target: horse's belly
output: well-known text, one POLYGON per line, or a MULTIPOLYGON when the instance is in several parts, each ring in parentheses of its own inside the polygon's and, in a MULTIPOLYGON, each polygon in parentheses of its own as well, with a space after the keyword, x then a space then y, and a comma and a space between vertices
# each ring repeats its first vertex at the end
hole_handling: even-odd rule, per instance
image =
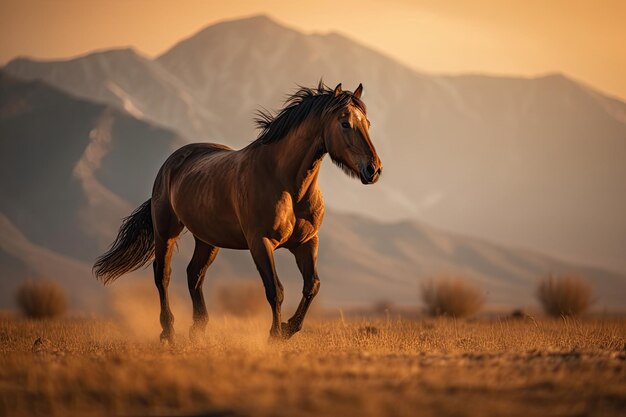
POLYGON ((208 213, 205 219, 195 219, 185 222, 185 219, 180 219, 193 235, 204 242, 217 247, 233 249, 247 249, 248 247, 245 237, 238 222, 234 222, 230 219, 219 216, 211 216, 208 213))
MULTIPOLYGON (((214 198, 215 195, 224 195, 223 191, 213 193, 205 187, 206 194, 201 198, 180 199, 175 205, 174 209, 179 220, 193 235, 204 242, 221 248, 246 249, 247 243, 234 209, 229 203, 229 198, 214 198)), ((182 193, 181 195, 190 195, 190 193, 182 193)))

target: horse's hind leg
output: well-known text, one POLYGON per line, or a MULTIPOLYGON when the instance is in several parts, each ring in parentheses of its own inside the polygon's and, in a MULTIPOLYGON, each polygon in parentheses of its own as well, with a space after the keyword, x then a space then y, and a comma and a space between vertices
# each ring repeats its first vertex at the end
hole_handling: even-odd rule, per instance
POLYGON ((205 276, 207 270, 214 260, 219 250, 217 247, 207 244, 196 238, 194 252, 191 260, 187 268, 187 274, 188 286, 193 305, 193 324, 190 329, 189 334, 191 340, 196 341, 200 339, 204 333, 208 319, 208 314, 202 290, 202 286, 205 276))
POLYGON ((173 344, 174 338, 174 330, 173 326, 174 318, 169 305, 168 288, 170 280, 171 270, 171 256, 177 238, 183 227, 169 208, 164 205, 159 205, 157 201, 153 201, 153 223, 155 235, 155 258, 153 265, 155 283, 159 293, 161 313, 160 314, 160 321, 162 328, 161 341, 167 341, 173 344))
POLYGON ((169 305, 168 288, 170 280, 171 270, 171 257, 173 248, 175 244, 176 238, 172 238, 167 240, 163 240, 157 237, 155 240, 155 258, 153 265, 155 283, 159 293, 161 313, 160 314, 160 321, 162 328, 162 332, 160 336, 161 341, 167 341, 173 344, 174 332, 173 324, 174 318, 169 305))

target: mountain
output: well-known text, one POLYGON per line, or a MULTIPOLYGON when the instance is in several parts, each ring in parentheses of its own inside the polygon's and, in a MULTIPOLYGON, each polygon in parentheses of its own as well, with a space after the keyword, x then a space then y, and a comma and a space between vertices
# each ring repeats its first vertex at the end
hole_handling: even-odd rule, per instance
POLYGON ((77 96, 124 109, 147 120, 180 132, 182 136, 243 146, 255 137, 253 115, 258 107, 279 108, 286 94, 298 84, 313 85, 322 77, 331 85, 341 81, 346 89, 363 82, 373 138, 386 169, 377 187, 358 187, 335 171, 324 169, 321 179, 328 206, 343 212, 354 211, 383 221, 416 219, 444 228, 512 245, 530 248, 577 262, 590 263, 626 272, 626 151, 626 104, 557 73, 535 78, 496 77, 476 75, 444 76, 415 72, 388 57, 339 34, 305 34, 279 24, 264 15, 215 24, 178 43, 153 61, 130 50, 114 50, 95 53, 67 61, 40 62, 21 58, 7 64, 6 72, 22 78, 44 80, 77 96))
POLYGON ((198 104, 174 76, 167 72, 157 63, 142 56, 131 48, 101 51, 65 61, 40 62, 26 58, 18 58, 8 63, 4 70, 9 74, 28 80, 42 80, 78 97, 106 104, 124 110, 137 118, 145 120, 161 126, 172 128, 189 138, 197 140, 214 135, 215 117, 209 109, 198 104))
POLYGON ((126 215, 132 208, 149 197, 152 183, 164 156, 183 143, 178 134, 150 125, 112 107, 75 98, 38 81, 21 81, 0 72, 0 181, 0 212, 30 241, 66 256, 87 260, 116 234, 107 225, 126 215))
MULTIPOLYGON (((0 72, 0 288, 0 308, 11 306, 14 290, 23 279, 55 278, 68 290, 73 308, 84 311, 108 311, 111 307, 108 297, 112 292, 132 292, 132 283, 141 282, 151 286, 150 270, 146 269, 123 278, 111 288, 104 289, 91 275, 90 267, 96 256, 104 251, 114 236, 122 218, 148 197, 153 179, 160 165, 171 151, 186 141, 175 133, 150 124, 116 108, 78 98, 39 81, 19 80, 0 72)), ((548 273, 575 273, 586 277, 594 284, 599 307, 622 308, 626 276, 562 262, 549 257, 439 230, 413 221, 387 223, 368 217, 329 210, 320 234, 319 272, 322 282, 321 304, 327 307, 348 307, 389 300, 402 305, 418 305, 420 282, 444 274, 456 275, 476 282, 485 291, 490 307, 514 307, 534 304, 533 293, 537 280, 548 273)), ((247 279, 261 282, 248 252, 222 250, 209 272, 207 294, 214 282, 247 279)), ((281 249, 277 254, 277 268, 286 288, 288 304, 296 303, 301 291, 301 279, 292 256, 281 249)), ((187 233, 181 239, 174 266, 173 291, 186 301, 185 267, 193 250, 191 236, 187 233)), ((339 174, 335 167, 323 167, 324 172, 339 174)))
MULTIPOLYGON (((342 81, 344 88, 353 89, 361 82, 365 83, 370 113, 377 116, 374 120, 382 133, 387 131, 387 120, 389 113, 399 112, 407 116, 413 113, 408 109, 404 112, 399 105, 416 89, 422 91, 435 87, 430 78, 422 76, 384 56, 337 34, 321 35, 307 35, 280 25, 266 16, 255 16, 250 18, 220 23, 209 27, 178 43, 156 59, 161 66, 179 79, 201 104, 214 110, 224 125, 222 129, 231 143, 237 146, 244 145, 254 137, 254 124, 251 116, 258 107, 279 108, 285 97, 299 85, 315 85, 322 76, 332 86, 342 81)), ((378 142, 379 147, 384 147, 392 138, 381 137, 378 142)))
POLYGON ((587 277, 592 284, 600 305, 618 309, 625 305, 621 295, 626 287, 623 275, 585 266, 570 264, 536 253, 495 244, 478 239, 443 231, 420 223, 409 221, 381 223, 360 215, 331 213, 320 236, 321 241, 325 243, 320 252, 322 280, 330 280, 343 290, 332 290, 342 295, 347 294, 353 302, 362 295, 373 302, 383 299, 406 304, 414 303, 421 285, 425 280, 442 276, 460 277, 474 282, 485 291, 490 306, 510 307, 533 304, 536 287, 540 279, 551 273, 570 274, 587 277), (359 293, 358 288, 369 288, 365 294, 359 293), (344 277, 353 275, 353 280, 344 280, 344 277))

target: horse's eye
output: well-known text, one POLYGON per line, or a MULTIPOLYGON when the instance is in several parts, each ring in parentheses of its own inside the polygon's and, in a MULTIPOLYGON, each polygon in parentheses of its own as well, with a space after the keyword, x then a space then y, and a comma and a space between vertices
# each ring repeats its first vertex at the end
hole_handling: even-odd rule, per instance
POLYGON ((342 122, 342 127, 346 129, 347 129, 351 128, 350 124, 347 122, 342 122))

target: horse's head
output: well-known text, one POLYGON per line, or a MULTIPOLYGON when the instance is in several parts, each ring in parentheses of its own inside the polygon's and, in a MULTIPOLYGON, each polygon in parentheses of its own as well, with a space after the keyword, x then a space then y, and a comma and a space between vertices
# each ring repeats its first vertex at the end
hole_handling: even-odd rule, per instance
POLYGON ((345 104, 330 114, 324 130, 324 144, 333 162, 341 168, 350 176, 359 177, 363 184, 374 184, 379 178, 382 171, 382 164, 369 135, 369 129, 370 123, 367 117, 365 106, 360 99, 363 88, 361 83, 353 93, 342 91, 341 84, 338 84, 334 91, 335 98, 350 98, 346 100, 340 100, 345 104))

